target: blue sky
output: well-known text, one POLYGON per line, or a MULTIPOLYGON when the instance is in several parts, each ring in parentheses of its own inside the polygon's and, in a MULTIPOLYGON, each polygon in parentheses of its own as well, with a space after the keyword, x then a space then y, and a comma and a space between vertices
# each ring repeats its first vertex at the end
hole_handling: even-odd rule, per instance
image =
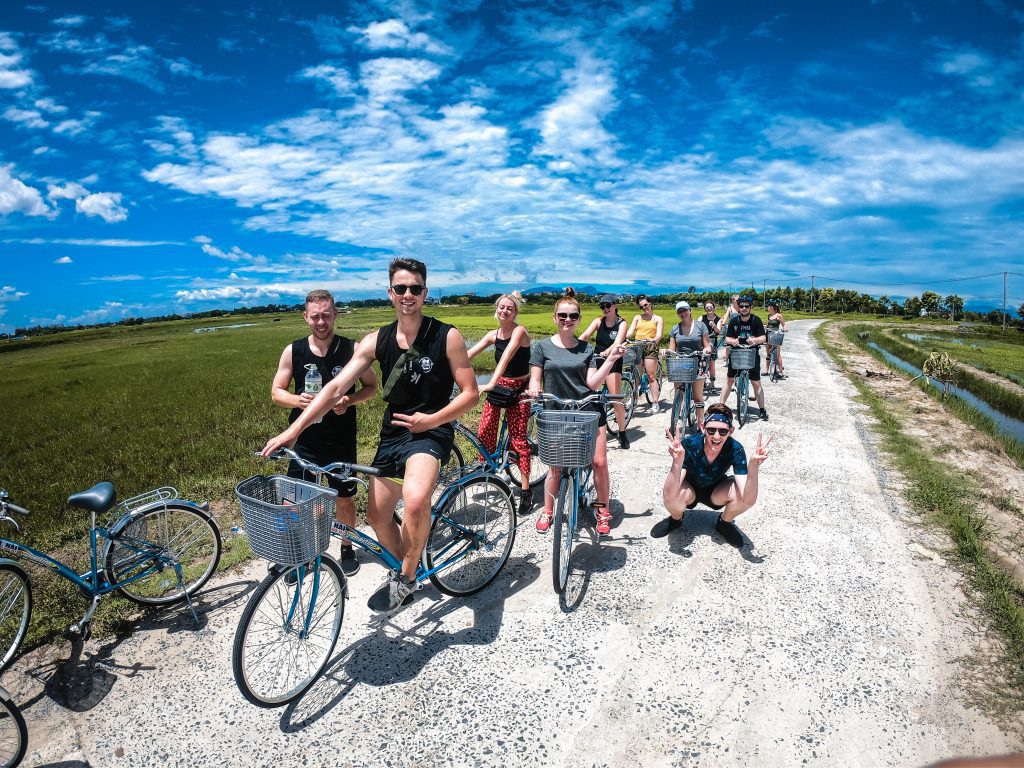
MULTIPOLYGON (((1024 274, 1024 10, 1003 0, 835 2, 457 2, 137 4, 133 3, 5 3, 0 15, 0 329, 297 300, 310 288, 328 286, 342 299, 384 294, 387 261, 399 254, 427 261, 433 293, 553 284, 637 288, 811 283, 903 296, 930 289, 994 305, 1001 297, 1001 277, 942 282, 1009 270, 1024 274)), ((1009 300, 1024 303, 1024 278, 1012 276, 1009 300)))

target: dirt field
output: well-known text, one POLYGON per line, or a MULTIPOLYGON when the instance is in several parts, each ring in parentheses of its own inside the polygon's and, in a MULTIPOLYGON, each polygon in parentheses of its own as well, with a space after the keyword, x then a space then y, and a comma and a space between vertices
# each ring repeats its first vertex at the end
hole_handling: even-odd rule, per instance
MULTIPOLYGON (((412 606, 382 622, 364 604, 383 572, 367 563, 351 583, 342 634, 328 675, 299 702, 280 710, 260 710, 244 702, 231 678, 230 649, 239 614, 266 565, 258 562, 220 578, 199 597, 203 626, 197 631, 188 613, 151 614, 123 639, 89 643, 81 650, 64 643, 23 657, 3 681, 25 708, 32 739, 27 764, 72 766, 267 765, 450 766, 921 766, 942 757, 999 753, 1022 747, 1017 732, 970 704, 963 682, 973 658, 987 649, 974 612, 962 594, 962 579, 943 558, 944 540, 908 514, 899 498, 900 480, 884 467, 851 386, 808 336, 815 322, 793 322, 785 344, 788 381, 766 385, 771 422, 752 422, 736 435, 750 449, 760 431, 776 436, 762 474, 760 503, 737 521, 749 541, 736 551, 713 532, 714 513, 698 508, 669 538, 651 539, 648 531, 665 515, 659 496, 668 461, 662 434, 669 417, 639 411, 631 429, 632 449, 610 451, 615 522, 612 534, 599 542, 587 530, 577 548, 569 597, 560 601, 550 587, 550 538, 533 530, 534 516, 522 520, 509 565, 490 589, 460 602, 425 588, 412 606)), ((986 469, 1019 493, 1021 478, 984 451, 984 438, 961 435, 956 454, 966 471, 986 469)), ((928 403, 907 425, 926 441, 950 428, 928 403)))

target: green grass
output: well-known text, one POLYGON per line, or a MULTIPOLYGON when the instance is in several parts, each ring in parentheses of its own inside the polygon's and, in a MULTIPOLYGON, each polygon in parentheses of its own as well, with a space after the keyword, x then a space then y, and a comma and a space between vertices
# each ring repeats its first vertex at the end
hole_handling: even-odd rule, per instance
MULTIPOLYGON (((973 500, 981 495, 980 489, 964 476, 955 474, 934 458, 915 440, 904 433, 903 420, 888 409, 884 400, 854 375, 851 380, 875 420, 884 450, 909 483, 905 494, 915 510, 943 527, 952 539, 956 559, 962 566, 991 624, 1004 640, 1007 663, 1005 670, 1010 690, 1024 691, 1024 593, 1015 579, 992 561, 984 546, 986 532, 984 519, 975 514, 973 500)), ((841 354, 827 341, 824 324, 813 332, 816 339, 841 367, 848 369, 841 354)))
MULTIPOLYGON (((992 419, 962 399, 952 396, 942 399, 940 390, 919 379, 915 384, 926 396, 940 404, 967 424, 985 433, 995 440, 1018 466, 1024 468, 1024 444, 1008 436, 1000 430, 992 419)), ((927 355, 915 348, 879 331, 878 326, 854 324, 843 326, 842 331, 847 339, 884 365, 889 366, 881 353, 867 346, 867 341, 872 341, 891 353, 920 368, 927 355), (870 336, 866 341, 860 337, 864 332, 870 336)), ((1024 418, 1024 415, 1013 415, 1017 405, 1012 402, 1002 408, 990 402, 989 397, 996 399, 1001 396, 1014 395, 984 380, 969 376, 959 385, 1001 410, 1016 418, 1024 418)), ((909 378, 903 371, 893 368, 898 375, 909 378)))

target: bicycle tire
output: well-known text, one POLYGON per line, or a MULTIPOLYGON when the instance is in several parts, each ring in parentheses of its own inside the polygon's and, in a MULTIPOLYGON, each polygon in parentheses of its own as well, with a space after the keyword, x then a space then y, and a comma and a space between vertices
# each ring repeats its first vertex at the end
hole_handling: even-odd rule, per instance
POLYGON ((746 424, 749 404, 748 403, 748 374, 744 371, 738 376, 736 384, 737 400, 737 419, 741 427, 746 424))
POLYGON ((108 583, 115 584, 131 578, 153 567, 153 557, 138 550, 148 545, 157 544, 162 555, 170 557, 181 564, 185 588, 180 588, 175 568, 166 566, 158 567, 153 573, 117 588, 124 597, 143 605, 168 605, 185 599, 186 594, 190 597, 203 587, 216 570, 221 554, 221 537, 216 523, 209 514, 192 506, 177 504, 162 504, 140 514, 114 533, 105 548, 104 569, 108 583))
POLYGON ((681 416, 683 405, 683 389, 685 389, 685 384, 675 390, 671 409, 670 430, 675 433, 677 426, 682 420, 681 416))
POLYGON ((14 768, 20 764, 27 750, 28 740, 28 732, 24 718, 19 708, 6 690, 0 688, 0 768, 14 768))
POLYGON ((634 414, 636 399, 635 387, 632 379, 627 379, 624 375, 621 384, 621 394, 624 396, 622 402, 625 409, 625 425, 627 429, 634 414))
POLYGON ((453 596, 468 596, 480 591, 493 581, 507 562, 515 538, 516 526, 516 511, 509 488, 501 478, 493 475, 483 475, 469 480, 447 499, 444 507, 433 520, 423 555, 423 564, 433 585, 443 593, 453 596))
POLYGON ((285 705, 302 696, 317 680, 330 660, 339 635, 344 615, 346 580, 339 564, 329 554, 319 556, 320 581, 309 632, 305 638, 292 624, 304 625, 313 591, 313 574, 307 571, 302 580, 290 585, 286 583, 285 575, 298 569, 290 568, 273 571, 257 586, 239 620, 232 649, 232 669, 236 684, 246 700, 259 707, 270 708, 285 705), (299 590, 292 622, 288 622, 288 613, 299 590))
MULTIPOLYGON (((535 414, 531 413, 527 427, 527 442, 529 446, 531 459, 529 485, 533 486, 543 481, 548 473, 548 469, 539 456, 539 447, 536 436, 536 419, 535 414)), ((518 464, 509 463, 507 467, 507 473, 513 484, 517 487, 521 487, 521 474, 518 464)))
POLYGON ((776 348, 773 346, 769 354, 770 360, 770 380, 774 383, 778 382, 780 378, 778 368, 778 354, 776 348))
MULTIPOLYGON (((616 403, 612 401, 605 401, 603 405, 606 417, 606 429, 609 436, 615 437, 619 433, 615 407, 616 403)), ((608 394, 610 391, 606 384, 601 389, 602 394, 608 394)))
POLYGON ((31 585, 27 573, 16 562, 0 562, 0 646, 3 650, 3 655, 0 659, 0 672, 7 668, 24 639, 29 623, 32 607, 31 585))
POLYGON ((559 490, 553 522, 554 531, 553 544, 552 578, 555 592, 559 594, 564 593, 568 578, 575 524, 575 507, 577 502, 576 489, 576 475, 572 472, 563 470, 559 485, 559 490))
POLYGON ((667 365, 663 357, 659 357, 656 372, 656 378, 659 388, 659 398, 664 391, 667 381, 667 365))
POLYGON ((685 433, 690 434, 694 434, 697 430, 697 414, 693 396, 693 389, 692 385, 686 385, 685 407, 685 433))

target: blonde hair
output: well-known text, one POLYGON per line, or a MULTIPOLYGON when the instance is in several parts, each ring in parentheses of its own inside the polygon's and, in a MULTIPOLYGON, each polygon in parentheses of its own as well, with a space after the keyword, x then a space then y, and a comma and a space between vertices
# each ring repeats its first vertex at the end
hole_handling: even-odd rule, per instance
POLYGON ((521 306, 526 301, 518 290, 515 290, 510 293, 500 296, 495 302, 495 311, 494 315, 495 319, 498 319, 497 308, 501 301, 506 300, 514 304, 515 310, 515 317, 517 317, 521 306))
POLYGON ((575 305, 579 311, 580 307, 580 303, 575 297, 575 290, 571 287, 566 287, 562 296, 559 297, 555 305, 554 311, 557 311, 558 306, 564 303, 570 303, 575 305))

